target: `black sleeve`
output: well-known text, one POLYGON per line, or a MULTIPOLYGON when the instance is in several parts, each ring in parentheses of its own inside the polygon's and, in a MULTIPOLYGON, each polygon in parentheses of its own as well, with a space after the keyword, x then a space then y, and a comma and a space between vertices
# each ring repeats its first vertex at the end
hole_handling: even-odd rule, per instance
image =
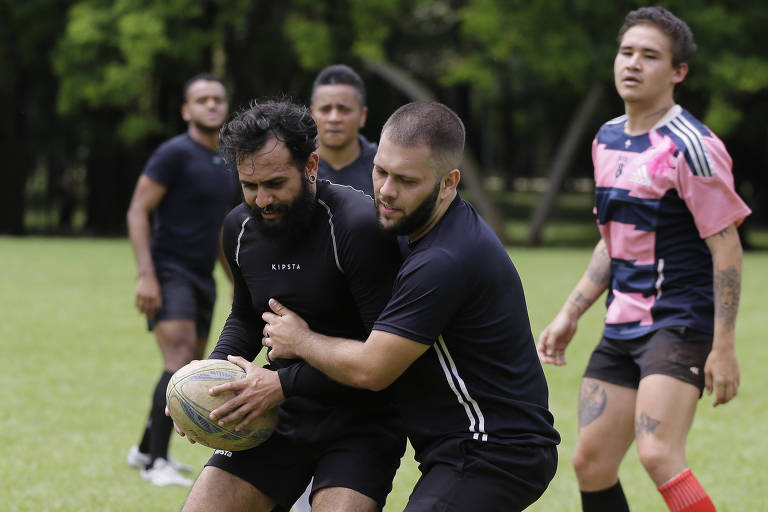
POLYGON ((232 308, 215 347, 209 356, 210 359, 226 359, 227 355, 238 355, 252 362, 262 348, 261 341, 264 322, 259 315, 254 314, 249 291, 235 260, 236 245, 242 222, 245 218, 237 207, 226 217, 223 227, 222 241, 224 253, 233 275, 234 289, 232 308))
POLYGON ((323 403, 334 405, 349 405, 360 404, 364 394, 370 393, 366 390, 349 387, 334 381, 321 372, 302 360, 295 360, 296 362, 277 370, 285 397, 296 396, 312 397, 323 403))

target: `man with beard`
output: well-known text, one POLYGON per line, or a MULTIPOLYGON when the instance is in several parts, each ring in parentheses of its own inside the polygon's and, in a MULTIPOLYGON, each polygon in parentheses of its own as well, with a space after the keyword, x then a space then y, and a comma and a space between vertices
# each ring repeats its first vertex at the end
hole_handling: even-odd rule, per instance
POLYGON ((558 436, 548 406, 548 389, 532 338, 521 281, 501 242, 472 207, 457 194, 464 143, 464 125, 455 113, 440 103, 416 102, 400 107, 385 123, 374 163, 373 179, 379 222, 385 231, 407 237, 408 253, 396 277, 393 294, 364 343, 316 332, 292 308, 275 297, 270 300, 271 312, 264 313, 264 343, 275 357, 300 357, 338 382, 372 390, 390 389, 396 398, 422 474, 410 497, 406 511, 520 511, 539 498, 556 472, 558 436))
POLYGON ((235 284, 232 309, 211 358, 226 358, 247 370, 244 380, 212 388, 213 395, 229 389, 238 395, 211 413, 223 425, 234 421, 239 429, 263 411, 279 404, 279 423, 271 438, 256 448, 239 452, 216 451, 191 490, 183 511, 256 511, 289 510, 314 475, 311 497, 313 511, 377 511, 383 506, 405 446, 405 438, 386 394, 357 390, 338 384, 300 360, 272 359, 268 370, 250 363, 263 347, 260 342, 269 298, 276 297, 303 315, 314 329, 329 335, 364 340, 387 301, 400 260, 396 239, 379 230, 372 198, 357 190, 317 179, 316 125, 307 109, 284 101, 254 103, 223 126, 220 137, 226 160, 236 164, 245 201, 226 217, 223 233, 224 251, 231 268, 235 284))
MULTIPOLYGON (((156 485, 191 485, 192 481, 179 473, 193 468, 179 464, 168 457, 168 446, 173 424, 164 414, 166 386, 172 374, 192 360, 201 358, 208 338, 216 293, 213 269, 220 247, 220 233, 223 220, 229 209, 237 202, 238 190, 234 170, 226 165, 218 152, 218 132, 228 113, 226 90, 217 77, 202 73, 186 81, 181 115, 188 124, 187 132, 165 142, 154 152, 138 180, 127 214, 127 225, 138 268, 135 303, 140 312, 146 316, 149 329, 153 330, 164 359, 163 372, 155 387, 150 411, 141 442, 130 450, 127 459, 128 466, 140 468, 142 477, 156 485)), ((221 262, 227 273, 228 269, 222 257, 221 262)))

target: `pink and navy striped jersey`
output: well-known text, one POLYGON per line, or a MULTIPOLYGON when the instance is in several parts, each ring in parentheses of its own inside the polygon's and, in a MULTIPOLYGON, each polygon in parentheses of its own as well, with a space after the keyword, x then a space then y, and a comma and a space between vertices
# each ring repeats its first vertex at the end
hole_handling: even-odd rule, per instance
POLYGON ((596 185, 595 211, 599 229, 611 259, 612 281, 607 299, 604 336, 613 339, 632 339, 664 327, 689 327, 710 334, 713 330, 712 258, 704 239, 735 223, 739 225, 751 211, 734 190, 731 159, 723 143, 703 124, 677 104, 646 134, 631 136, 624 133, 626 115, 604 123, 593 141, 592 152, 596 185))

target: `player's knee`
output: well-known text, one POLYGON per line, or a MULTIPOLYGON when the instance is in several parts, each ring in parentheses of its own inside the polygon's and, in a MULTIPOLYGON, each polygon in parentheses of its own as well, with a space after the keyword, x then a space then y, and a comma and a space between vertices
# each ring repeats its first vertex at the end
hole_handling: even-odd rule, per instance
POLYGON ((608 458, 605 453, 602 453, 599 446, 591 444, 578 442, 572 458, 572 464, 578 480, 581 489, 593 489, 607 487, 615 480, 618 469, 608 458))
POLYGON ((669 466, 679 466, 679 459, 684 459, 683 455, 677 453, 674 447, 655 439, 645 439, 637 445, 639 458, 643 466, 649 475, 655 480, 657 475, 667 474, 669 466))
POLYGON ((572 457, 572 464, 575 472, 578 478, 589 478, 590 474, 595 473, 598 466, 596 459, 597 454, 582 443, 578 443, 572 457))

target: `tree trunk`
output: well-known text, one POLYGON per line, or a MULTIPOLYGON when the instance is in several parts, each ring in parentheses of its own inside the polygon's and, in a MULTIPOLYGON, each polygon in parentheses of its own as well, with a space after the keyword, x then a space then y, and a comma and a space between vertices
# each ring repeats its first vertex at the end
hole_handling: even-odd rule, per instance
POLYGON ((531 221, 526 241, 527 245, 538 245, 541 240, 541 231, 554 206, 562 184, 570 168, 569 164, 572 160, 578 143, 582 140, 585 131, 603 95, 603 85, 599 82, 594 81, 571 121, 565 136, 557 150, 550 166, 548 187, 543 197, 539 202, 531 221))
MULTIPOLYGON (((503 223, 496 209, 488 197, 479 174, 477 161, 467 143, 461 168, 461 173, 472 195, 473 202, 477 207, 480 213, 497 235, 504 245, 508 242, 503 223)), ((412 101, 437 101, 433 93, 426 87, 400 68, 390 63, 365 59, 364 63, 368 70, 382 78, 412 101)))

